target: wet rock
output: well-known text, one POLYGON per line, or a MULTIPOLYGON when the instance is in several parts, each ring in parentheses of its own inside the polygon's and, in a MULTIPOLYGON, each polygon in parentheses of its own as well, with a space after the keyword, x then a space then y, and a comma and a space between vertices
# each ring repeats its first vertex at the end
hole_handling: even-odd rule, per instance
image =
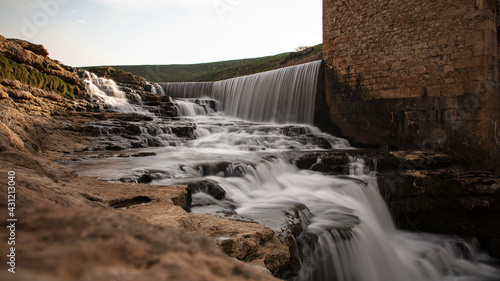
POLYGON ((122 209, 122 210, 126 209, 130 209, 139 206, 144 206, 152 203, 152 201, 149 197, 145 196, 140 196, 129 199, 127 199, 115 200, 110 202, 110 207, 117 209, 122 209))
POLYGON ((467 172, 453 165, 450 157, 442 154, 429 154, 410 152, 399 152, 391 154, 397 157, 397 162, 389 159, 378 162, 381 172, 379 178, 379 185, 382 195, 385 199, 398 227, 413 230, 477 237, 483 247, 487 248, 490 241, 500 236, 500 214, 498 206, 498 198, 500 198, 500 176, 490 171, 467 172))
POLYGON ((156 156, 156 153, 152 152, 138 152, 140 153, 135 153, 130 156, 134 157, 145 157, 156 156))
POLYGON ((299 207, 291 210, 285 211, 285 215, 286 219, 282 226, 279 230, 275 231, 277 235, 283 243, 291 248, 295 247, 295 239, 301 234, 303 230, 302 223, 302 219, 299 212, 300 209, 306 208, 304 205, 299 207))
POLYGON ((179 137, 185 138, 192 139, 196 138, 195 133, 196 127, 197 126, 193 124, 177 125, 173 124, 173 126, 169 127, 172 133, 179 137))
POLYGON ((107 120, 113 119, 122 121, 133 122, 143 122, 152 121, 153 119, 152 117, 141 114, 135 113, 103 113, 103 118, 107 120))
POLYGON ((137 180, 138 183, 150 183, 155 179, 149 174, 144 174, 140 176, 137 180))
POLYGON ((496 239, 491 239, 489 243, 489 255, 492 257, 496 258, 500 258, 500 238, 494 238, 496 239))
POLYGON ((316 153, 299 156, 295 163, 300 169, 311 169, 332 174, 345 174, 349 172, 348 164, 353 158, 361 159, 373 169, 377 170, 380 191, 392 214, 398 227, 404 229, 469 236, 478 238, 482 246, 488 249, 491 240, 500 238, 500 174, 490 171, 464 171, 462 167, 453 161, 453 157, 444 153, 432 153, 428 151, 394 151, 372 150, 360 150, 347 153, 341 152, 316 153))
POLYGON ((217 183, 212 181, 206 180, 202 180, 200 181, 192 182, 188 182, 187 185, 193 193, 203 192, 204 193, 208 194, 218 200, 224 199, 226 195, 226 193, 224 189, 217 183))
POLYGON ((310 169, 314 171, 325 173, 329 172, 331 168, 322 163, 316 163, 312 165, 310 169))
POLYGON ((318 159, 318 154, 307 154, 301 157, 295 161, 295 165, 300 169, 310 169, 313 165, 317 163, 318 159))

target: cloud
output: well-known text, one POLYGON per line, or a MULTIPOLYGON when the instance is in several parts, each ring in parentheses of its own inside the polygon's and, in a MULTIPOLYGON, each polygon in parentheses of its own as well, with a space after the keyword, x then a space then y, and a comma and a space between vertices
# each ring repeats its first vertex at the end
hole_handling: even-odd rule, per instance
POLYGON ((80 19, 76 21, 80 24, 85 24, 86 21, 84 19, 80 19))
POLYGON ((80 10, 76 9, 71 10, 72 13, 78 12, 80 10))
POLYGON ((139 1, 135 0, 91 0, 97 3, 108 7, 112 9, 133 10, 131 11, 143 12, 153 10, 166 9, 164 8, 174 7, 193 8, 207 6, 211 6, 214 0, 143 0, 139 1))

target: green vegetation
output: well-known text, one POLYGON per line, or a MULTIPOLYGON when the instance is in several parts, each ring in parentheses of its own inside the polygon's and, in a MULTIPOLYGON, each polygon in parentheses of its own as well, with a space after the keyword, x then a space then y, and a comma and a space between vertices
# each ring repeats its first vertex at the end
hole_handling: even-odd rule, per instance
POLYGON ((72 85, 65 82, 60 78, 56 76, 44 74, 32 68, 15 62, 4 56, 0 55, 0 78, 4 79, 17 80, 23 83, 45 90, 51 90, 57 92, 66 97, 73 99, 80 94, 80 89, 78 85, 72 85))
MULTIPOLYGON (((113 68, 125 71, 144 78, 149 81, 158 82, 184 82, 215 81, 267 71, 296 64, 308 62, 321 59, 322 49, 322 44, 298 52, 284 53, 272 56, 257 58, 207 63, 200 64, 178 65, 146 65, 124 66, 112 66, 113 68)), ((91 69, 89 67, 84 69, 91 69)))

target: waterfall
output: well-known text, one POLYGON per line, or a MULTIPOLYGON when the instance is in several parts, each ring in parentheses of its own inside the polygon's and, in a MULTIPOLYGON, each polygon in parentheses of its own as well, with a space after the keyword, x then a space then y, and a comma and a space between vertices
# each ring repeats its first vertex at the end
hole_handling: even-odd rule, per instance
POLYGON ((167 95, 178 98, 211 97, 219 102, 219 110, 230 116, 257 122, 313 124, 314 109, 318 78, 321 61, 308 63, 265 72, 215 82, 193 83, 161 83, 167 95))
POLYGON ((160 83, 159 85, 163 88, 166 95, 177 98, 194 98, 207 97, 211 97, 214 82, 173 82, 169 83, 160 83))
POLYGON ((151 93, 155 95, 159 94, 160 95, 166 95, 164 89, 159 84, 155 83, 148 83, 151 87, 151 93))
MULTIPOLYGON (((155 116, 152 113, 137 105, 134 105, 130 103, 125 93, 121 91, 115 81, 108 79, 99 77, 95 74, 88 71, 84 71, 83 78, 82 76, 86 88, 89 94, 99 102, 108 107, 109 110, 124 113, 136 113, 151 116, 155 116)), ((133 97, 140 102, 141 98, 138 94, 133 97)))
MULTIPOLYGON (((90 157, 86 161, 68 163, 82 175, 116 180, 140 173, 149 175, 154 185, 187 184, 191 182, 208 181, 215 183, 225 192, 225 198, 218 199, 202 192, 193 194, 193 212, 217 214, 234 213, 237 219, 248 219, 264 224, 278 232, 287 220, 284 214, 291 211, 299 212, 303 231, 295 240, 296 260, 301 265, 285 276, 292 281, 470 281, 495 281, 500 275, 500 270, 488 264, 486 256, 480 252, 475 240, 421 233, 413 233, 397 230, 387 207, 380 194, 375 170, 362 159, 350 157, 346 175, 333 175, 307 170, 299 170, 293 163, 297 156, 343 149, 347 154, 351 148, 346 140, 322 133, 310 124, 314 107, 314 96, 320 61, 307 64, 211 83, 185 83, 161 84, 167 95, 177 95, 177 105, 186 121, 195 125, 195 137, 168 139, 176 147, 146 148, 156 154, 150 158, 90 157), (279 124, 275 123, 306 123, 301 125, 279 124), (213 114, 217 108, 226 114, 213 114)), ((169 136, 171 132, 160 127, 143 125, 143 134, 169 136)), ((121 101, 119 95, 110 90, 114 94, 105 96, 121 101)))
POLYGON ((209 99, 183 99, 181 100, 176 100, 173 102, 176 107, 178 112, 178 116, 190 116, 205 115, 210 114, 216 112, 217 106, 216 107, 217 102, 213 100, 209 99))

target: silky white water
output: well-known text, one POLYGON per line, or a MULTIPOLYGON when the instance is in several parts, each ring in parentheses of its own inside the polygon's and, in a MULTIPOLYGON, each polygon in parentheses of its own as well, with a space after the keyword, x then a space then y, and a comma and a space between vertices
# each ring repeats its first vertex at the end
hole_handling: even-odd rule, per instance
MULTIPOLYGON (((95 74, 87 71, 85 71, 82 78, 88 93, 100 103, 107 106, 109 110, 124 113, 137 113, 149 116, 153 116, 155 115, 139 106, 131 104, 128 100, 124 92, 120 90, 116 82, 110 79, 99 77, 95 74)), ((134 97, 139 100, 141 99, 139 95, 135 95, 134 97)))
POLYGON ((219 110, 230 116, 257 122, 291 123, 313 124, 315 99, 319 72, 321 61, 313 62, 255 74, 214 82, 168 83, 160 83, 167 95, 178 98, 196 98, 209 97, 219 102, 219 110))
MULTIPOLYGON (((118 181, 122 178, 139 173, 147 173, 153 177, 153 184, 174 184, 205 180, 217 183, 227 192, 225 198, 218 200, 204 193, 193 194, 194 206, 191 211, 218 214, 223 211, 235 211, 238 216, 260 222, 278 231, 285 220, 285 213, 295 209, 300 211, 304 231, 296 239, 296 251, 300 266, 287 273, 288 280, 341 281, 487 281, 500 280, 500 270, 488 264, 488 258, 480 252, 475 241, 453 237, 398 231, 378 190, 376 173, 370 164, 361 159, 351 158, 345 175, 328 175, 308 170, 300 170, 293 164, 294 158, 290 153, 319 153, 333 149, 349 153, 352 149, 346 140, 328 135, 309 125, 283 124, 249 121, 215 112, 201 111, 201 102, 182 100, 187 108, 181 122, 196 123, 196 139, 181 140, 176 146, 148 148, 157 155, 143 158, 126 158, 114 157, 70 163, 82 175, 97 177, 105 180, 118 181)), ((257 78, 253 83, 260 84, 257 78)))

